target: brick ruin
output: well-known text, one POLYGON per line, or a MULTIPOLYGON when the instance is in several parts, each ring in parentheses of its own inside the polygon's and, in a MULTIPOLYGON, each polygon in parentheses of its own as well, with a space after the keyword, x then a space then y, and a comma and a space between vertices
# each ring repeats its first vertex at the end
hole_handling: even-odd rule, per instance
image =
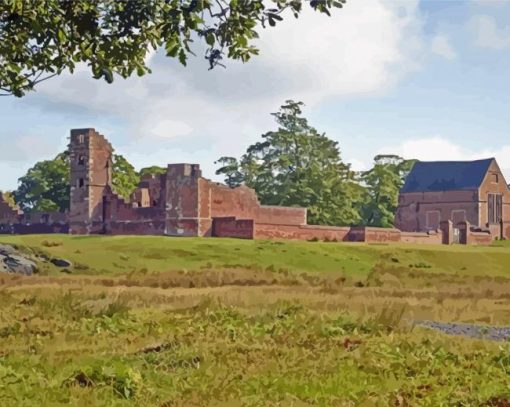
MULTIPOLYGON (((286 239, 367 242, 398 242, 440 244, 451 243, 451 224, 442 222, 440 229, 423 232, 404 232, 397 229, 387 229, 367 227, 341 227, 308 225, 306 208, 261 205, 254 190, 244 186, 233 188, 204 178, 198 164, 169 164, 164 174, 144 176, 133 194, 128 198, 121 197, 112 190, 112 162, 113 148, 106 138, 93 129, 73 129, 70 135, 69 151, 70 155, 70 207, 67 213, 34 213, 24 214, 0 196, 0 233, 22 234, 35 233, 69 233, 75 235, 102 234, 113 235, 158 235, 192 237, 226 237, 252 239, 286 239)), ((477 240, 466 231, 466 242, 486 243, 483 239, 477 240)))

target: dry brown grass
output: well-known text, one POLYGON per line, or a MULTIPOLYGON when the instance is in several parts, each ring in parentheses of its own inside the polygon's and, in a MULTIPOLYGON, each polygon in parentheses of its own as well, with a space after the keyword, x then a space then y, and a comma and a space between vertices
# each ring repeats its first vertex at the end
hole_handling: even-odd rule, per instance
POLYGON ((120 296, 136 306, 155 306, 172 309, 190 308, 206 298, 212 298, 224 304, 255 309, 260 306, 285 301, 298 301, 306 307, 319 312, 344 310, 363 315, 372 315, 388 305, 402 307, 405 311, 402 319, 410 321, 428 319, 449 322, 453 321, 478 322, 493 324, 510 324, 510 281, 497 281, 486 279, 469 286, 446 284, 421 289, 408 287, 395 276, 383 276, 381 285, 376 287, 357 287, 338 274, 332 273, 321 275, 293 274, 264 271, 240 270, 210 271, 206 270, 200 273, 172 272, 147 275, 134 274, 127 277, 111 278, 72 276, 55 277, 41 276, 28 277, 5 275, 0 278, 3 290, 39 296, 49 295, 53 291, 68 290, 72 292, 120 296))

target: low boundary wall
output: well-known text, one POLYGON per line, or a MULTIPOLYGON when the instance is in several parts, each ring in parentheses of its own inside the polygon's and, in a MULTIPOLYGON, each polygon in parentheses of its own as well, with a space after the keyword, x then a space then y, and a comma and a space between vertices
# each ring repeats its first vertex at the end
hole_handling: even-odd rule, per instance
POLYGON ((443 244, 444 240, 443 231, 439 230, 426 233, 420 233, 403 232, 394 228, 358 227, 342 227, 311 225, 280 225, 256 222, 252 220, 240 220, 233 217, 213 218, 212 237, 219 237, 253 239, 271 239, 346 242, 387 243, 436 244, 443 244))

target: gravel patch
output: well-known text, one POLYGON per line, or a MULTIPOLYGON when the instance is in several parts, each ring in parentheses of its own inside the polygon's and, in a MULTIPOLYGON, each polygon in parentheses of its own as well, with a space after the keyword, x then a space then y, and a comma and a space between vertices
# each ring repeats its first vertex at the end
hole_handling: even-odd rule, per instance
POLYGON ((437 330, 450 335, 467 336, 465 337, 497 341, 510 341, 510 327, 501 327, 461 323, 449 323, 430 321, 414 321, 415 325, 421 326, 437 330))

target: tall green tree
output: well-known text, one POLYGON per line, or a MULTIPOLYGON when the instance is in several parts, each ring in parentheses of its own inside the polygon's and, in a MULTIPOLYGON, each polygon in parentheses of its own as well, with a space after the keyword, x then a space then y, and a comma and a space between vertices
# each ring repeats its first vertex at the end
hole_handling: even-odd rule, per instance
POLYGON ((320 133, 308 123, 301 110, 303 103, 289 100, 276 113, 272 113, 279 127, 276 131, 271 131, 263 135, 261 141, 249 146, 240 160, 230 157, 222 157, 217 162, 223 166, 215 173, 225 176, 225 182, 234 187, 243 183, 255 189, 262 203, 270 205, 300 206, 308 208, 308 221, 311 223, 333 225, 347 225, 360 223, 359 202, 364 190, 356 181, 355 174, 341 158, 337 142, 320 133))
POLYGON ((135 169, 122 155, 114 154, 112 158, 113 163, 112 170, 112 190, 119 195, 127 199, 129 198, 136 188, 140 180, 140 176, 135 169))
POLYGON ((63 211, 69 208, 70 190, 70 184, 69 157, 67 153, 61 153, 51 160, 40 161, 27 171, 26 175, 19 179, 19 185, 17 189, 13 194, 15 200, 22 210, 27 212, 34 211, 63 211))
POLYGON ((370 170, 366 171, 361 174, 361 179, 366 187, 367 195, 366 201, 362 208, 363 221, 367 226, 389 227, 393 227, 395 214, 398 204, 398 200, 399 192, 405 182, 405 178, 417 160, 407 160, 395 155, 379 155, 374 158, 374 165, 370 170))
POLYGON ((103 78, 111 84, 115 74, 125 78, 134 74, 143 75, 151 71, 145 62, 150 49, 164 48, 168 57, 177 58, 184 66, 189 54, 193 53, 191 47, 193 40, 203 43, 206 48, 205 55, 211 69, 220 64, 224 56, 245 62, 259 51, 251 42, 258 37, 257 29, 267 25, 272 26, 281 21, 286 10, 298 17, 304 5, 329 15, 332 9, 342 7, 346 0, 173 0, 82 0, 76 1, 54 0, 2 0, 0 4, 0 91, 20 97, 39 83, 66 70, 73 72, 77 63, 83 62, 89 66, 95 79, 103 78))

